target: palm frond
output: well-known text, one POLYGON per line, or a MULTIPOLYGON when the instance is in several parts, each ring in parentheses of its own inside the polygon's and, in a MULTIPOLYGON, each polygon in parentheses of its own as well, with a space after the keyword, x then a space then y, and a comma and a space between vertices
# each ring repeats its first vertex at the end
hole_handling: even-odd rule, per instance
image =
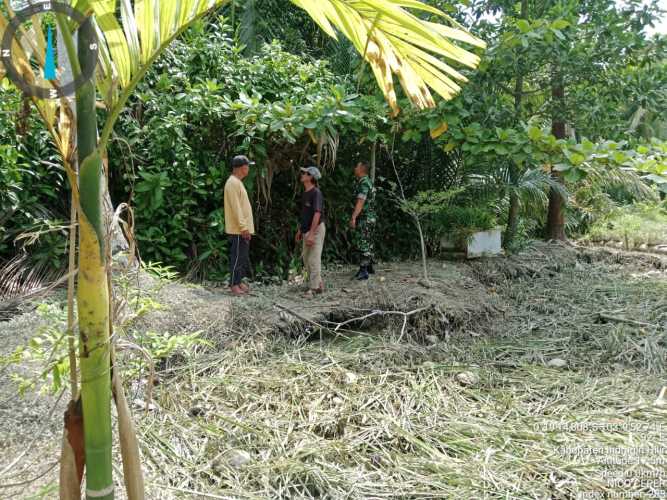
POLYGON ((569 194, 565 186, 550 175, 539 168, 535 168, 524 171, 515 186, 510 186, 510 189, 516 190, 522 207, 524 210, 528 207, 544 207, 548 202, 548 193, 552 190, 556 191, 564 200, 569 200, 569 194))
MULTIPOLYGON (((447 63, 455 62, 473 69, 479 64, 479 57, 456 44, 461 43, 484 48, 486 44, 469 33, 453 19, 434 7, 415 0, 291 0, 295 4, 304 9, 326 33, 336 39, 339 32, 351 41, 355 48, 370 65, 380 86, 394 113, 399 112, 393 78, 397 76, 410 102, 418 108, 434 107, 435 103, 431 90, 449 100, 460 91, 459 83, 467 81, 466 77, 447 63), (425 12, 440 17, 445 25, 420 19, 409 11, 425 12)), ((97 86, 110 114, 101 135, 100 146, 106 145, 115 121, 130 94, 153 61, 161 54, 170 42, 199 18, 214 9, 227 4, 231 0, 182 0, 178 1, 140 0, 106 0, 85 3, 95 16, 98 37, 99 59, 97 86)), ((46 122, 53 124, 56 114, 55 103, 48 100, 35 102, 46 122)), ((17 46, 15 56, 27 74, 32 74, 25 53, 17 46)), ((8 24, 6 17, 0 12, 0 29, 8 24)), ((36 43, 37 51, 44 44, 36 43)))
POLYGON ((337 31, 349 39, 357 50, 370 65, 381 89, 395 114, 399 112, 393 77, 397 76, 405 93, 413 105, 421 109, 435 106, 431 89, 445 99, 452 99, 460 90, 459 82, 467 82, 466 77, 442 60, 452 61, 471 68, 476 68, 480 60, 478 56, 456 45, 453 41, 484 48, 485 43, 468 32, 451 18, 436 8, 414 0, 291 0, 295 4, 304 9, 327 34, 337 40, 337 31), (425 12, 438 16, 446 21, 448 25, 429 22, 418 18, 406 9, 425 12))
POLYGON ((612 189, 621 189, 626 191, 638 201, 647 200, 656 200, 656 193, 641 178, 633 168, 618 168, 602 165, 592 164, 587 170, 587 176, 584 181, 586 185, 597 189, 601 191, 606 191, 612 189))
POLYGON ((116 17, 117 7, 117 0, 108 0, 104 2, 90 2, 98 24, 98 33, 100 61, 97 84, 109 113, 100 137, 99 148, 105 148, 108 141, 114 124, 130 95, 151 65, 164 51, 173 40, 200 18, 216 8, 227 4, 231 0, 182 0, 178 1, 140 0, 120 0, 120 23, 116 17))
POLYGON ((27 254, 19 253, 11 259, 0 265, 0 319, 8 315, 27 300, 46 295, 55 288, 63 284, 65 280, 65 273, 61 270, 54 269, 46 263, 35 265, 29 259, 27 254))
POLYGON ((539 168, 530 169, 523 172, 514 183, 511 179, 509 165, 498 165, 491 173, 482 175, 479 174, 468 176, 467 180, 470 184, 468 191, 477 199, 489 199, 496 196, 499 200, 506 200, 512 192, 516 193, 521 208, 524 212, 532 210, 540 211, 547 205, 549 192, 552 188, 565 200, 569 200, 569 194, 564 185, 539 168))
MULTIPOLYGON (((419 108, 434 107, 435 103, 430 88, 446 99, 451 98, 461 90, 457 82, 466 82, 466 77, 442 60, 454 61, 474 69, 480 61, 478 56, 459 47, 451 40, 485 48, 485 43, 471 35, 451 18, 435 8, 414 0, 291 0, 295 4, 304 9, 327 34, 337 39, 337 30, 349 39, 357 50, 369 63, 386 98, 395 113, 399 111, 393 80, 395 74, 412 104, 419 108), (450 25, 443 25, 422 20, 409 12, 406 8, 438 15, 450 25)), ((135 0, 133 10, 131 0, 121 0, 121 23, 115 18, 116 0, 110 0, 103 2, 92 2, 92 7, 98 19, 102 62, 98 86, 110 112, 100 139, 100 146, 106 145, 114 123, 131 92, 152 63, 164 50, 171 41, 200 17, 231 0, 183 0, 179 1, 135 0)))
POLYGON ((116 0, 90 2, 98 27, 98 37, 100 41, 100 71, 98 77, 98 84, 108 107, 114 107, 119 97, 115 91, 134 87, 149 65, 167 46, 172 40, 190 26, 192 22, 213 9, 229 2, 231 0, 183 0, 179 1, 137 0, 120 0, 119 7, 116 0), (120 21, 115 13, 120 11, 120 21), (110 95, 109 90, 115 90, 110 95))

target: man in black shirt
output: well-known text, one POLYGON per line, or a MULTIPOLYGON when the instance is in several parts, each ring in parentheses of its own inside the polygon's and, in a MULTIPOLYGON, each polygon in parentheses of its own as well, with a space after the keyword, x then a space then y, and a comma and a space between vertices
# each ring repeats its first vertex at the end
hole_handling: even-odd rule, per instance
POLYGON ((300 224, 296 237, 296 242, 303 241, 303 259, 308 276, 309 288, 306 296, 310 297, 323 291, 323 283, 321 275, 321 257, 325 235, 324 212, 324 201, 323 196, 318 186, 318 180, 322 177, 318 167, 312 166, 300 169, 300 180, 304 187, 304 191, 302 195, 300 224))

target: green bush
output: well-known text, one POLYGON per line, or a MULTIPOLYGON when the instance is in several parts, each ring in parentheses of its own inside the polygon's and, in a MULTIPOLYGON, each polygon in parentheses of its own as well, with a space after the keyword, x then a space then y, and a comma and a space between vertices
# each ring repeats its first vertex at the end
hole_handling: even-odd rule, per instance
POLYGON ((69 215, 69 195, 63 170, 58 167, 61 163, 46 131, 31 106, 24 109, 22 97, 16 90, 0 87, 0 261, 10 258, 17 253, 27 251, 33 264, 56 269, 63 267, 66 261, 66 240, 69 215))
POLYGON ((458 206, 451 206, 434 216, 432 222, 432 226, 439 235, 446 235, 455 242, 464 242, 475 232, 491 230, 497 226, 497 219, 493 211, 486 207, 458 206))
POLYGON ((313 160, 307 155, 317 147, 312 139, 326 133, 333 136, 336 126, 354 119, 349 109, 352 105, 343 81, 334 77, 325 63, 285 53, 277 43, 267 45, 256 55, 245 59, 234 46, 225 28, 216 25, 212 32, 194 30, 172 48, 149 75, 117 128, 120 139, 114 143, 110 156, 113 160, 111 187, 114 204, 130 199, 136 207, 136 235, 143 259, 166 262, 183 272, 191 271, 191 276, 222 280, 227 271, 227 244, 224 230, 223 191, 225 181, 230 174, 229 160, 234 154, 245 153, 258 163, 245 183, 253 202, 258 233, 253 246, 254 264, 262 274, 286 274, 295 261, 292 230, 298 213, 297 167, 313 160), (165 92, 174 97, 165 100, 165 92))

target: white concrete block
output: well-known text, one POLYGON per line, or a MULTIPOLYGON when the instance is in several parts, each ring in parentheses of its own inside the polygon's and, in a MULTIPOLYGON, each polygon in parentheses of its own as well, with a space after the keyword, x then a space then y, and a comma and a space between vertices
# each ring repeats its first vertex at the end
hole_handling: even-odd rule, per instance
POLYGON ((501 254, 501 228, 499 227, 491 230, 474 233, 468 243, 466 253, 468 258, 472 258, 496 255, 501 254))

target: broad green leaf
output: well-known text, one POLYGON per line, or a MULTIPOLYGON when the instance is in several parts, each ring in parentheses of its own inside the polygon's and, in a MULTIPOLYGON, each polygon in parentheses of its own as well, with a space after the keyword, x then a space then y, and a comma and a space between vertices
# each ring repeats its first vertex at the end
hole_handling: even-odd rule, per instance
POLYGON ((533 141, 538 141, 542 136, 543 135, 541 130, 538 127, 532 126, 528 128, 528 137, 533 141))
POLYGON ((618 151, 614 153, 613 158, 616 163, 621 164, 627 161, 628 157, 624 152, 618 151))
POLYGON ((519 29, 522 33, 526 33, 530 31, 531 29, 530 23, 524 19, 519 19, 516 24, 519 29))
POLYGON ((551 25, 552 29, 556 30, 560 30, 564 29, 570 25, 569 21, 568 21, 564 19, 556 19, 551 25))
POLYGON ((567 182, 575 183, 579 181, 585 177, 586 173, 582 169, 576 168, 571 168, 564 173, 564 177, 567 182))
POLYGON ((579 153, 574 152, 567 154, 567 155, 569 159, 572 163, 574 166, 578 166, 582 164, 585 160, 585 156, 579 153))

